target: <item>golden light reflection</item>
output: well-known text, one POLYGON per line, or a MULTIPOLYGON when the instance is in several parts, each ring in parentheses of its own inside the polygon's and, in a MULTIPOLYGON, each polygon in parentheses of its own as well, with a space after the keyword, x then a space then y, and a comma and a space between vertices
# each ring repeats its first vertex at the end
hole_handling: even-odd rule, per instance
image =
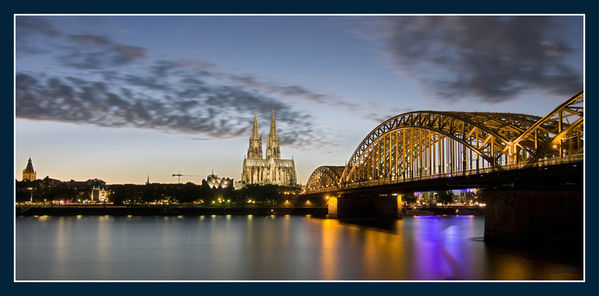
POLYGON ((339 242, 339 232, 343 229, 337 220, 327 219, 322 221, 322 244, 320 258, 321 267, 320 268, 321 278, 326 280, 340 278, 337 273, 338 267, 338 249, 337 245, 339 242))
MULTIPOLYGON (((70 221, 64 221, 67 219, 64 217, 59 217, 55 234, 54 243, 57 245, 53 248, 54 252, 54 256, 59 262, 63 262, 67 261, 70 253, 71 252, 72 242, 70 227, 71 223, 67 223, 70 221)), ((64 272, 67 268, 65 264, 57 264, 56 268, 61 272, 64 272)), ((45 215, 41 217, 49 217, 45 215)), ((71 220, 70 216, 68 220, 71 220)))
POLYGON ((505 256, 501 261, 501 268, 493 268, 497 273, 491 278, 506 280, 526 279, 531 274, 530 267, 520 258, 516 258, 512 256, 505 256))
POLYGON ((364 244, 362 261, 364 266, 364 270, 367 278, 372 279, 381 279, 381 275, 400 274, 403 268, 402 257, 405 253, 404 236, 392 232, 375 229, 367 229, 362 232, 364 244))

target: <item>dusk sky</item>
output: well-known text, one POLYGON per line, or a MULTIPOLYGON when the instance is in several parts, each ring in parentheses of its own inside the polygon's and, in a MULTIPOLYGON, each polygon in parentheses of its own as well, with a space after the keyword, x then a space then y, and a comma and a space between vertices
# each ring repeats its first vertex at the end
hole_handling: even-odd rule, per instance
POLYGON ((144 183, 148 174, 152 182, 175 183, 174 172, 195 177, 182 177, 181 181, 198 183, 214 169, 214 174, 239 180, 251 133, 253 112, 257 110, 263 144, 268 133, 271 111, 275 110, 282 158, 294 158, 299 182, 305 184, 312 171, 320 165, 344 165, 364 137, 385 119, 405 112, 419 110, 481 111, 524 113, 542 116, 583 88, 583 16, 363 16, 15 16, 16 63, 15 116, 15 178, 20 179, 28 158, 32 159, 38 178, 49 177, 66 181, 99 178, 110 184, 144 183))

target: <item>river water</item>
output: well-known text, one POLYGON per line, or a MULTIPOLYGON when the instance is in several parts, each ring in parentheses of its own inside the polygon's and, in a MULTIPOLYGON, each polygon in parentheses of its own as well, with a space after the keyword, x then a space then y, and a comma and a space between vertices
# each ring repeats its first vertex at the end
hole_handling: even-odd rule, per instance
POLYGON ((491 280, 582 279, 582 265, 569 260, 509 249, 489 246, 483 241, 484 217, 472 216, 432 216, 406 217, 396 221, 375 223, 349 222, 300 216, 207 215, 203 216, 156 217, 138 216, 33 216, 16 218, 16 280, 457 280, 491 280))

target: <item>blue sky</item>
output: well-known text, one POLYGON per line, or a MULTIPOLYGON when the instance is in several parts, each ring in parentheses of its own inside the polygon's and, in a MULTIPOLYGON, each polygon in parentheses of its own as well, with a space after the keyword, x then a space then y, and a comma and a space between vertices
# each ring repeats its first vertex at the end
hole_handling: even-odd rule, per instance
POLYGON ((294 158, 300 183, 305 183, 313 169, 321 165, 343 165, 363 138, 386 118, 413 110, 489 111, 527 113, 542 116, 582 88, 583 74, 582 17, 576 16, 346 16, 16 16, 16 107, 15 128, 16 136, 15 175, 18 180, 30 156, 40 179, 47 176, 61 180, 99 178, 109 183, 144 183, 148 174, 153 182, 176 182, 173 172, 197 176, 181 179, 197 183, 212 170, 218 175, 239 179, 243 158, 246 153, 254 109, 258 110, 261 134, 264 138, 268 131, 271 110, 275 108, 283 158, 294 158))

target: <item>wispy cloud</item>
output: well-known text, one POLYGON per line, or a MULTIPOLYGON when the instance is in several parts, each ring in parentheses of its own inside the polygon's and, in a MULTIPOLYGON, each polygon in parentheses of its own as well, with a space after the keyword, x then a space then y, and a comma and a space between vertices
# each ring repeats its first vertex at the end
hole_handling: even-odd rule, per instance
POLYGON ((269 119, 271 110, 276 110, 279 135, 282 143, 302 149, 309 147, 328 145, 334 142, 333 138, 317 129, 310 115, 297 109, 289 102, 274 97, 293 97, 305 100, 321 99, 323 104, 326 96, 319 95, 299 86, 277 87, 255 81, 250 75, 242 77, 219 70, 217 65, 199 61, 187 60, 153 59, 144 48, 117 43, 104 36, 85 34, 70 34, 59 30, 45 19, 17 17, 17 37, 17 54, 47 54, 66 70, 47 72, 17 70, 16 85, 16 113, 19 118, 68 122, 107 127, 129 127, 153 129, 169 133, 185 133, 196 138, 229 138, 249 135, 253 117, 253 110, 257 108, 261 118, 269 119), (41 46, 35 42, 34 38, 46 38, 48 42, 41 46))
POLYGON ((361 109, 359 105, 328 95, 320 94, 313 92, 303 87, 295 85, 280 85, 262 81, 255 77, 250 75, 246 75, 226 74, 226 77, 232 81, 239 84, 256 90, 270 94, 298 100, 304 100, 319 104, 343 108, 347 111, 354 112, 361 109))
POLYGON ((582 88, 582 73, 576 68, 581 68, 582 61, 577 61, 575 65, 566 62, 566 58, 576 50, 582 50, 582 44, 568 44, 563 38, 573 31, 566 29, 567 21, 579 24, 576 34, 582 35, 582 17, 547 17, 543 16, 525 17, 495 17, 473 16, 466 17, 448 16, 415 17, 403 16, 386 18, 378 24, 385 33, 387 43, 385 51, 398 71, 414 78, 440 98, 453 101, 469 97, 493 103, 510 100, 525 91, 533 89, 542 90, 555 95, 568 96, 582 88))
POLYGON ((88 73, 85 79, 71 76, 60 77, 45 74, 24 72, 17 74, 16 80, 17 88, 17 117, 29 119, 58 121, 109 127, 130 127, 154 129, 169 133, 173 132, 209 136, 213 138, 227 138, 245 136, 250 132, 254 109, 258 110, 262 118, 269 118, 271 110, 276 109, 279 127, 279 136, 284 144, 293 145, 301 148, 309 145, 320 144, 330 140, 317 133, 309 115, 296 110, 289 105, 264 95, 245 90, 237 86, 211 84, 190 73, 178 75, 168 72, 160 78, 152 74, 143 75, 111 73, 109 83, 100 79, 104 73, 88 73))

